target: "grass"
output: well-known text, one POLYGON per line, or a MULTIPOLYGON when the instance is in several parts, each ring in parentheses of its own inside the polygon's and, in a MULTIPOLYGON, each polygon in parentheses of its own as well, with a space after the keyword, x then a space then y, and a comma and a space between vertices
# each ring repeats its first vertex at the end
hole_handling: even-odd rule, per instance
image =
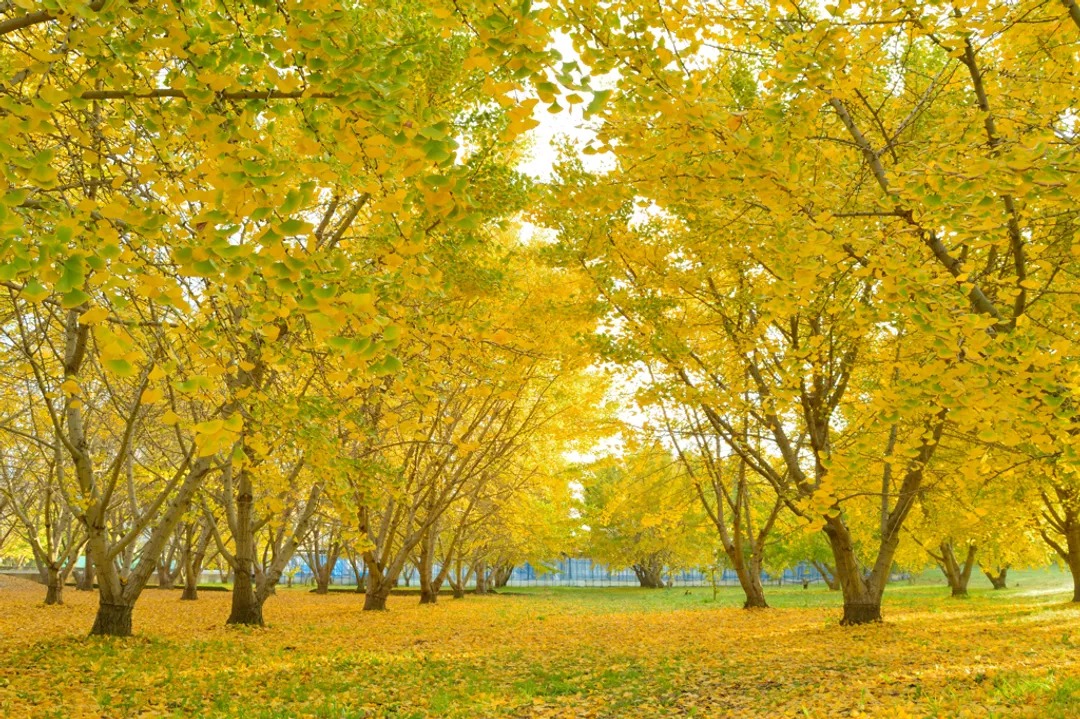
POLYGON ((1080 717, 1080 609, 1068 604, 1072 584, 1061 572, 1015 572, 1008 590, 994 591, 974 577, 971 598, 955 601, 932 573, 889 587, 883 625, 849 628, 837 626, 839 595, 819 586, 767 588, 771 610, 746 612, 736 588, 722 588, 714 602, 711 589, 532 588, 420 607, 412 597, 392 597, 388 613, 363 613, 359 597, 346 593, 317 596, 300 587, 281 591, 266 606, 266 630, 224 628, 229 595, 209 592, 195 603, 178 601, 179 592, 146 592, 135 611, 136 636, 128 640, 86 639, 97 597, 70 591, 64 607, 43 607, 43 587, 0 577, 0 717, 238 717, 258 719, 393 717, 713 717, 717 716, 1080 717))
MULTIPOLYGON (((718 607, 741 608, 743 596, 737 587, 720 587, 715 601, 711 587, 675 587, 661 590, 645 591, 632 587, 531 587, 525 588, 513 587, 505 590, 515 595, 556 598, 573 597, 571 604, 588 611, 614 611, 618 612, 667 611, 674 609, 714 609, 718 607)), ((972 576, 969 599, 956 601, 1012 604, 1019 600, 1026 604, 1059 603, 1071 593, 1071 579, 1068 574, 1052 569, 1010 572, 1007 589, 994 591, 982 576, 972 576)), ((885 609, 902 607, 934 610, 948 608, 952 600, 939 571, 933 570, 890 584, 886 592, 885 609)), ((771 608, 835 608, 841 605, 840 592, 829 592, 819 582, 804 590, 800 584, 766 587, 766 595, 771 608)))

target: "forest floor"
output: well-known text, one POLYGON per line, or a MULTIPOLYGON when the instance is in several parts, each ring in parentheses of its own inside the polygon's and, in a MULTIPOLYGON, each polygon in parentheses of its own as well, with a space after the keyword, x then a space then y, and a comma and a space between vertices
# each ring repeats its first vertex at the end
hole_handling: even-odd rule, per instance
POLYGON ((97 595, 66 589, 64 607, 43 606, 44 587, 23 580, 0 577, 0 717, 240 717, 256 719, 386 717, 1014 717, 1080 717, 1080 607, 1070 604, 1069 577, 1056 572, 1017 573, 1006 590, 991 591, 980 576, 969 600, 951 599, 942 585, 899 583, 888 589, 884 624, 852 628, 838 627, 839 596, 820 587, 767 588, 774 610, 740 610, 738 589, 681 589, 539 589, 418 606, 411 597, 392 597, 386 613, 363 613, 359 596, 342 592, 319 596, 300 589, 282 590, 266 604, 266 630, 224 628, 230 595, 206 591, 197 602, 179 602, 179 592, 146 590, 134 611, 135 637, 124 640, 88 638, 97 595))

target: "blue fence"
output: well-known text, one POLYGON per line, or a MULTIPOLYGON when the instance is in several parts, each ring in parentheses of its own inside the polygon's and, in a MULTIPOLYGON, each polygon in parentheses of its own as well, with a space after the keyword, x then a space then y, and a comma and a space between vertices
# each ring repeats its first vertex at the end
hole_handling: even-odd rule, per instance
MULTIPOLYGON (((588 558, 563 558, 541 566, 525 563, 514 568, 507 585, 511 587, 555 586, 638 586, 638 579, 632 569, 613 570, 588 558)), ((801 564, 774 575, 762 571, 762 582, 771 585, 815 583, 823 580, 821 574, 810 564, 801 564)), ((714 579, 712 572, 700 570, 685 570, 668 573, 664 577, 674 586, 712 586, 714 579)), ((332 585, 355 585, 356 577, 351 565, 342 558, 335 564, 332 575, 332 585)), ((293 574, 293 583, 314 584, 314 578, 310 569, 302 559, 294 558, 287 567, 293 574)), ((738 585, 738 579, 734 570, 726 569, 715 573, 715 584, 727 586, 738 585)), ((417 570, 407 565, 399 581, 400 586, 414 586, 418 585, 417 570)), ((289 581, 283 576, 282 583, 289 581)))
MULTIPOLYGON (((286 571, 283 575, 279 583, 286 583, 288 579, 287 575, 292 574, 292 583, 305 584, 314 584, 314 575, 306 562, 302 558, 293 557, 286 567, 286 571)), ((340 558, 335 564, 331 574, 331 585, 356 585, 355 573, 348 561, 340 558)), ((361 567, 361 572, 365 571, 361 567)))
MULTIPOLYGON (((528 563, 515 567, 507 586, 638 586, 638 578, 632 569, 613 570, 588 558, 565 558, 544 567, 537 568, 528 563)), ((714 582, 719 585, 738 585, 738 579, 734 570, 725 569, 714 573, 704 570, 686 570, 670 572, 664 578, 674 586, 710 586, 714 582)), ((823 580, 821 574, 811 565, 802 564, 774 575, 762 571, 762 583, 777 585, 790 583, 818 582, 823 580)))

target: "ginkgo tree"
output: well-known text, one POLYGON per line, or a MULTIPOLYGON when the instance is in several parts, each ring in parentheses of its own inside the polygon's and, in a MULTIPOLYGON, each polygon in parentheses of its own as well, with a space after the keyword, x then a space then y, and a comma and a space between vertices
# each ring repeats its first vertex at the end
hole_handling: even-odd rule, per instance
POLYGON ((686 469, 673 454, 658 443, 636 446, 632 444, 622 456, 601 459, 582 471, 583 505, 581 520, 587 532, 587 549, 589 556, 613 570, 632 569, 642 588, 660 588, 666 586, 668 572, 704 565, 712 550, 703 509, 697 500, 686 469))
MULTIPOLYGON (((30 549, 47 588, 45 605, 63 604, 63 588, 86 542, 86 535, 64 496, 67 489, 64 475, 66 464, 58 442, 40 444, 10 443, 0 466, 1 493, 6 508, 13 517, 12 527, 6 532, 16 533, 30 549)), ((35 437, 32 424, 25 433, 12 426, 12 418, 7 418, 7 428, 22 437, 35 437)))
MULTIPOLYGON (((662 432, 673 446, 693 485, 695 493, 716 531, 728 563, 734 570, 746 597, 744 608, 760 608, 767 606, 761 579, 768 547, 775 524, 784 506, 784 498, 739 456, 727 451, 702 411, 691 405, 679 403, 670 408, 661 408, 662 432)), ((748 447, 751 441, 748 421, 744 421, 741 441, 748 447)))
POLYGON ((734 438, 731 408, 750 402, 774 444, 767 458, 742 450, 789 498, 808 498, 831 543, 850 623, 874 619, 905 521, 941 441, 962 444, 964 436, 1026 447, 1044 460, 1071 465, 1071 304, 1075 187, 1066 181, 1076 162, 1070 112, 1075 66, 1071 41, 1047 44, 1046 37, 1076 30, 1064 6, 1044 3, 928 5, 840 3, 823 7, 767 3, 705 6, 628 1, 602 7, 562 3, 560 16, 583 62, 596 73, 610 73, 616 86, 586 151, 609 153, 615 168, 588 178, 568 164, 557 192, 589 210, 588 220, 555 219, 573 262, 596 279, 625 335, 640 338, 638 352, 662 360, 675 376, 715 394, 716 431, 734 438), (848 480, 878 474, 876 511, 846 499, 872 491, 848 480), (876 536, 868 580, 855 554, 863 531, 876 536), (769 470, 772 456, 783 456, 786 478, 769 470))

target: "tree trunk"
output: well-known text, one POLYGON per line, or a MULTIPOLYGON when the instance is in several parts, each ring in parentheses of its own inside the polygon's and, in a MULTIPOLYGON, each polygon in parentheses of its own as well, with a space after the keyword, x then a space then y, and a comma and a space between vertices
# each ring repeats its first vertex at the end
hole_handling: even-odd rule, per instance
POLYGON ((364 611, 381 611, 386 609, 386 601, 393 588, 397 586, 397 580, 405 560, 405 553, 398 553, 394 561, 388 564, 380 562, 373 550, 364 553, 364 562, 367 569, 367 590, 365 594, 364 611))
POLYGON ((420 543, 418 569, 420 588, 420 604, 436 604, 438 592, 433 584, 435 537, 434 528, 429 528, 420 543))
POLYGON ((169 568, 163 565, 159 565, 157 572, 158 576, 158 587, 161 589, 173 589, 175 582, 175 574, 171 572, 169 568))
POLYGON ((953 589, 953 597, 968 597, 968 582, 971 581, 971 571, 975 566, 975 544, 968 544, 968 557, 964 559, 963 566, 960 570, 960 580, 953 589))
POLYGON ((1054 503, 1047 494, 1043 493, 1044 506, 1043 517, 1049 527, 1040 527, 1040 533, 1043 539, 1069 567, 1072 576, 1074 587, 1073 602, 1080 603, 1080 498, 1077 491, 1066 486, 1057 485, 1053 488, 1060 506, 1056 507, 1054 503), (1051 537, 1050 530, 1056 535, 1064 537, 1064 544, 1056 537, 1051 537))
POLYGON ((477 563, 475 573, 475 585, 474 594, 484 594, 488 593, 489 589, 487 582, 487 569, 486 562, 481 561, 477 563))
POLYGON ((768 608, 759 574, 752 574, 750 580, 750 584, 742 587, 746 596, 743 606, 745 609, 755 609, 768 608))
POLYGON ((662 588, 662 581, 652 573, 649 572, 648 568, 640 565, 634 565, 633 567, 641 588, 655 589, 656 588, 662 588))
MULTIPOLYGON (((1080 603, 1080 521, 1074 520, 1068 528, 1066 535, 1066 546, 1067 552, 1065 558, 1070 570, 1072 576, 1074 587, 1072 602, 1076 603, 1080 603)), ((1074 509, 1074 515, 1078 513, 1074 509)))
POLYGON ((1003 567, 999 567, 996 574, 985 568, 983 572, 986 577, 991 583, 994 590, 1005 589, 1007 585, 1007 578, 1008 566, 1003 567))
POLYGON ((38 573, 38 580, 40 584, 47 585, 48 583, 48 564, 44 556, 39 556, 35 551, 35 560, 38 573))
POLYGON ((506 587, 513 573, 514 565, 507 563, 502 563, 495 569, 493 582, 496 589, 506 587))
POLYGON ((452 595, 454 599, 463 599, 466 593, 465 588, 472 572, 471 568, 467 573, 464 569, 463 560, 459 557, 455 562, 453 572, 447 575, 448 580, 452 589, 452 595))
POLYGON ((250 575, 242 583, 237 572, 237 582, 234 586, 233 593, 233 598, 230 615, 226 623, 230 625, 234 624, 264 627, 263 610, 263 602, 258 599, 250 575), (241 583, 247 586, 241 589, 239 595, 237 590, 241 587, 241 583))
POLYGON ((373 586, 370 591, 365 594, 365 599, 363 609, 365 611, 385 611, 387 601, 389 594, 389 588, 381 587, 377 589, 373 586))
POLYGON ((45 605, 63 605, 63 578, 58 567, 54 565, 48 567, 47 574, 48 574, 47 589, 45 605))
POLYGON ((953 597, 965 599, 968 595, 968 584, 975 561, 976 549, 975 545, 969 545, 966 557, 963 565, 960 564, 956 557, 951 539, 941 542, 940 548, 941 554, 938 558, 942 570, 945 575, 953 597))
POLYGON ((420 581, 420 604, 436 604, 438 597, 438 588, 435 584, 430 574, 430 566, 426 572, 422 566, 419 577, 420 581))
POLYGON ((652 589, 664 587, 663 576, 663 562, 654 556, 643 559, 645 560, 631 566, 641 587, 652 589))
POLYGON ((266 574, 260 567, 255 566, 255 596, 259 603, 265 602, 267 597, 271 597, 278 596, 278 582, 281 578, 280 573, 277 579, 271 582, 267 577, 266 574), (263 594, 260 598, 259 594, 260 590, 263 594))
POLYGON ((314 593, 324 595, 328 593, 328 588, 332 583, 334 569, 341 551, 341 545, 331 541, 326 548, 327 555, 320 560, 319 549, 317 542, 308 557, 307 563, 312 570, 316 587, 314 593))
POLYGON ((839 591, 840 586, 834 569, 826 564, 815 561, 810 562, 817 570, 830 591, 839 591))
POLYGON ((836 577, 841 589, 844 601, 841 625, 846 626, 882 621, 881 608, 882 587, 872 585, 864 577, 856 556, 850 534, 840 517, 831 516, 826 519, 824 531, 832 549, 836 566, 836 577))
POLYGON ((878 622, 882 622, 881 603, 879 598, 876 602, 870 597, 868 601, 858 602, 845 600, 843 608, 843 615, 840 624, 844 626, 851 626, 878 622))
POLYGON ((181 599, 187 601, 193 601, 198 599, 198 584, 202 571, 202 565, 204 557, 203 552, 193 552, 189 551, 185 553, 184 580, 184 587, 181 599))
POLYGON ((254 558, 255 548, 252 516, 253 508, 253 496, 250 478, 247 470, 242 470, 239 477, 236 506, 236 526, 234 530, 235 553, 233 570, 235 577, 232 594, 231 612, 226 623, 256 626, 264 626, 261 601, 257 598, 254 583, 254 558))
POLYGON ((107 603, 101 600, 95 621, 90 633, 91 636, 104 636, 127 637, 132 635, 132 616, 133 604, 107 603))
POLYGON ((752 556, 748 562, 739 557, 739 561, 735 562, 735 570, 745 596, 744 609, 751 609, 768 608, 761 579, 760 559, 752 556))
POLYGON ((744 553, 741 539, 724 544, 723 548, 728 559, 735 571, 745 597, 744 604, 744 609, 768 608, 761 579, 761 557, 759 553, 753 551, 748 557, 744 553))
POLYGON ((76 586, 77 591, 92 591, 94 588, 94 566, 89 546, 88 544, 84 552, 84 568, 82 573, 79 577, 76 586))
POLYGON ((355 589, 356 593, 364 593, 365 589, 367 569, 365 565, 363 571, 360 570, 361 561, 354 554, 351 549, 346 552, 348 561, 354 573, 355 583, 355 589))
POLYGON ((436 604, 438 600, 439 586, 441 584, 433 575, 434 568, 433 563, 433 551, 430 551, 426 548, 422 548, 419 570, 420 596, 420 604, 436 604))

